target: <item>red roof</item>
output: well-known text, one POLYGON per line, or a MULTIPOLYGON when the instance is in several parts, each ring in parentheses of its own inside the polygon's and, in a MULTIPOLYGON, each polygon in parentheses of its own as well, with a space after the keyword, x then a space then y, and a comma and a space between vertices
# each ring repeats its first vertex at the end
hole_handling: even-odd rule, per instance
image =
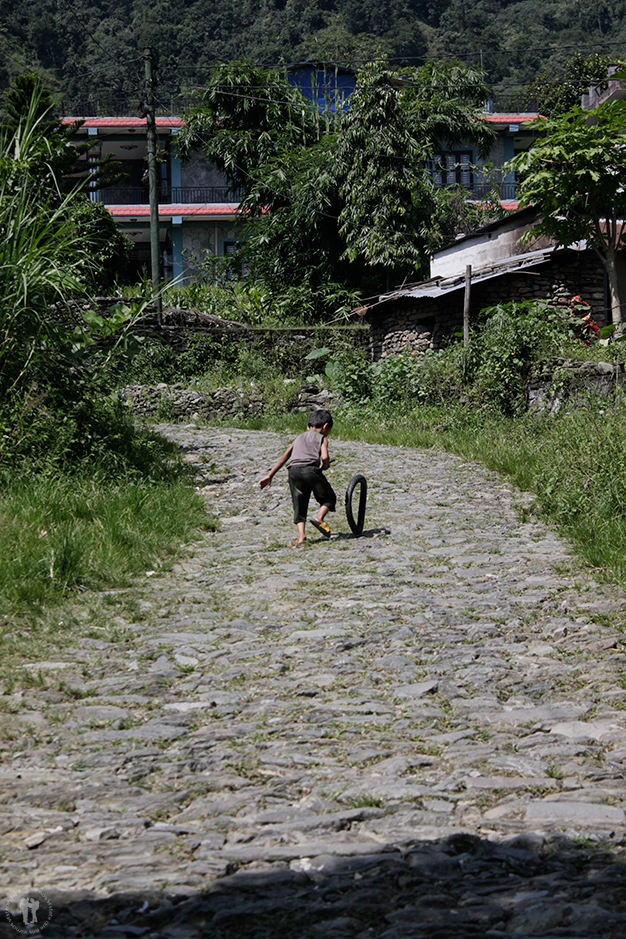
MULTIPOLYGON (((107 128, 142 128, 147 127, 147 122, 146 118, 123 117, 64 117, 61 122, 65 124, 70 124, 78 120, 83 122, 82 127, 107 128)), ((156 117, 156 126, 164 128, 173 127, 182 127, 185 123, 181 117, 156 117)))
MULTIPOLYGON (((211 216, 234 216, 239 214, 239 206, 236 202, 226 204, 159 204, 159 217, 185 216, 189 217, 198 216, 204 217, 211 216)), ((150 205, 108 205, 106 207, 113 217, 124 218, 135 218, 144 217, 149 218, 150 212, 150 205)))
POLYGON ((536 112, 529 112, 527 113, 513 113, 509 114, 501 113, 487 113, 482 115, 483 119, 488 122, 498 124, 520 124, 529 123, 543 116, 536 112))

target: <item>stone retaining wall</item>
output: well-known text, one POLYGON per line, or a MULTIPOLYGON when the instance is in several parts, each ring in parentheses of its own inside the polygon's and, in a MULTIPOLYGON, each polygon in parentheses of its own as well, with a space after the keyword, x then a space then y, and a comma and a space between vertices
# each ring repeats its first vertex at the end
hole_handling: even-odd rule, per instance
MULTIPOLYGON (((202 335, 251 347, 260 346, 270 352, 278 343, 293 347, 303 358, 314 349, 326 346, 332 349, 341 341, 347 339, 357 347, 368 348, 370 341, 370 329, 368 324, 342 325, 324 325, 305 327, 261 328, 221 318, 198 310, 176 309, 164 309, 159 323, 155 305, 147 304, 145 314, 132 330, 138 335, 159 335, 178 351, 186 351, 189 337, 193 335, 202 335)), ((106 317, 113 306, 120 303, 129 304, 143 302, 142 298, 95 297, 88 300, 74 302, 71 308, 78 323, 82 311, 93 310, 106 317)))
MULTIPOLYGON (((264 413, 266 405, 262 392, 253 389, 221 388, 205 392, 185 388, 181 385, 169 385, 162 383, 155 386, 131 385, 122 388, 122 394, 127 404, 137 416, 148 418, 158 417, 163 420, 192 420, 203 419, 207 421, 257 417, 264 413)), ((334 406, 335 402, 331 393, 325 389, 321 390, 314 386, 304 386, 298 393, 292 411, 309 412, 317 408, 334 406)))
POLYGON ((529 380, 527 396, 529 410, 556 412, 564 406, 588 406, 590 402, 611 404, 616 398, 621 399, 626 382, 625 363, 614 364, 605 362, 579 362, 556 357, 551 362, 535 370, 529 380))

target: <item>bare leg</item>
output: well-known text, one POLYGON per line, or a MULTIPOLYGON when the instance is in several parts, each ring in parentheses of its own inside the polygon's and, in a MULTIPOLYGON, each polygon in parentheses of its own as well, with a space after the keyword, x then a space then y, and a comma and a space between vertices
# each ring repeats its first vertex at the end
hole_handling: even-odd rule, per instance
POLYGON ((297 539, 296 546, 300 545, 306 541, 305 530, 305 522, 297 522, 296 524, 298 533, 298 537, 297 539))
POLYGON ((318 522, 320 522, 325 518, 329 511, 329 507, 325 505, 320 506, 316 516, 315 517, 318 522))

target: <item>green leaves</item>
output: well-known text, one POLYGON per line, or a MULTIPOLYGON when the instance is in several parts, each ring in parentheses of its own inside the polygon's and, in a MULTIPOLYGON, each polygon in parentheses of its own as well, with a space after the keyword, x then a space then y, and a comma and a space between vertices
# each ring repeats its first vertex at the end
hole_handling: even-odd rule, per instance
POLYGON ((592 111, 583 111, 577 106, 560 118, 536 122, 536 128, 545 133, 527 153, 521 154, 510 162, 508 168, 520 174, 522 180, 520 206, 534 205, 541 214, 540 220, 525 237, 527 241, 538 235, 548 235, 557 246, 566 247, 575 242, 585 241, 596 252, 606 269, 610 286, 613 323, 621 324, 620 287, 616 264, 616 253, 621 245, 626 215, 626 149, 623 136, 626 132, 626 101, 605 103, 592 111))
POLYGON ((442 241, 437 198, 429 173, 429 160, 436 149, 464 139, 485 147, 492 134, 478 113, 486 94, 482 73, 453 62, 394 72, 371 64, 358 75, 356 87, 345 110, 323 116, 278 73, 246 65, 221 66, 212 76, 202 107, 193 110, 178 143, 181 156, 199 148, 228 175, 233 188, 240 191, 242 215, 249 220, 241 254, 253 276, 277 291, 303 288, 317 293, 331 282, 372 294, 423 269, 428 250, 442 241))
POLYGON ((360 258, 369 266, 393 269, 415 270, 421 266, 425 248, 424 229, 428 217, 433 214, 433 199, 426 179, 424 161, 420 160, 421 147, 412 130, 408 117, 401 104, 401 91, 392 81, 393 75, 382 70, 362 75, 344 121, 335 156, 335 160, 341 182, 339 192, 345 203, 339 215, 339 231, 346 243, 344 257, 353 262, 360 258))
MULTIPOLYGON (((126 239, 118 233, 106 209, 93 207, 77 189, 64 195, 54 172, 55 141, 40 135, 47 110, 42 113, 35 94, 25 120, 19 123, 12 133, 6 132, 0 138, 0 394, 20 394, 35 380, 34 375, 52 374, 61 360, 76 353, 77 335, 72 333, 67 301, 81 295, 100 282, 100 276, 110 262, 117 262, 126 251, 126 239)), ((114 315, 111 329, 117 329, 114 315)))

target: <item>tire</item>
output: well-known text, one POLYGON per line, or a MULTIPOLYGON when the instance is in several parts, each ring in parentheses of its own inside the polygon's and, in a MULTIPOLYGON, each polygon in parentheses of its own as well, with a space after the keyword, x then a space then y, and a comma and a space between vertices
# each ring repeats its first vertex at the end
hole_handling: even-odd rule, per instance
POLYGON ((354 535, 358 536, 363 532, 367 498, 367 481, 363 475, 357 474, 351 480, 347 488, 345 500, 346 515, 349 526, 354 535), (358 511, 358 519, 355 523, 352 505, 353 494, 357 486, 360 486, 360 491, 358 511))

